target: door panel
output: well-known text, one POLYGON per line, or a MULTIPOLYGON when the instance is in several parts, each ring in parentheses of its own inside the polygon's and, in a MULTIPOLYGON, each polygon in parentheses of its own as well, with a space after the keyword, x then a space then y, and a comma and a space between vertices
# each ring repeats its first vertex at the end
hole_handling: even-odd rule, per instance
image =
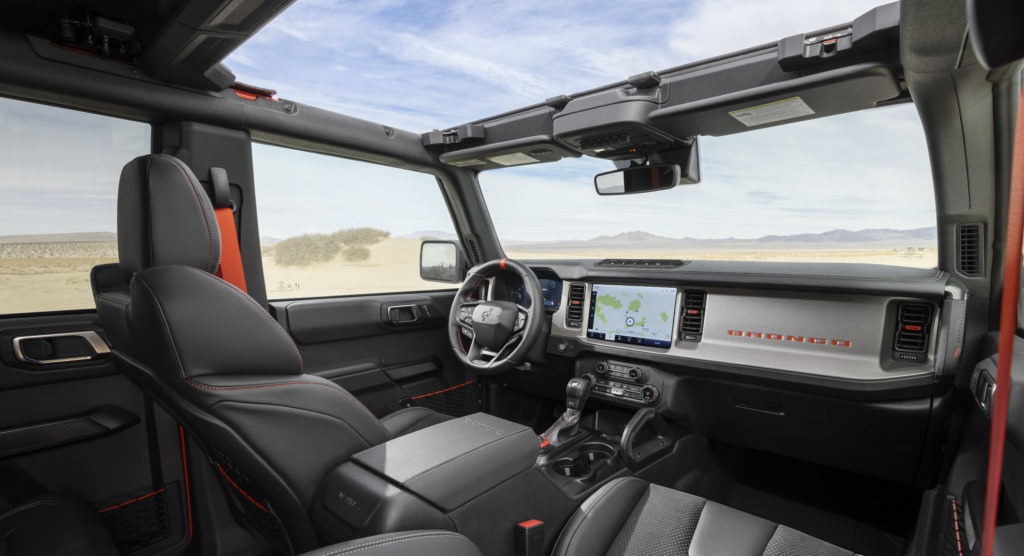
POLYGON ((440 390, 467 381, 466 369, 455 359, 449 344, 446 325, 455 290, 447 291, 272 302, 272 312, 296 340, 304 360, 306 372, 334 381, 351 392, 379 417, 402 407, 402 401, 410 397, 440 390))
MULTIPOLYGON (((95 313, 0 318, 0 500, 12 505, 42 493, 76 495, 95 507, 121 549, 144 549, 139 554, 179 554, 188 542, 187 501, 178 425, 172 418, 151 402, 133 382, 119 373, 109 357, 100 353, 100 357, 53 364, 43 364, 21 361, 15 356, 15 338, 57 336, 71 332, 91 332, 103 338, 95 313)), ((62 359, 64 349, 81 350, 74 344, 62 347, 57 343, 46 348, 62 359)))

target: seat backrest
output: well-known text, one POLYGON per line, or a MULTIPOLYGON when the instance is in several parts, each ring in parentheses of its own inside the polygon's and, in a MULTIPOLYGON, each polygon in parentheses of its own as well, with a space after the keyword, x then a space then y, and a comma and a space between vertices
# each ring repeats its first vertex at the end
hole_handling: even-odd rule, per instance
MULTIPOLYGON (((113 352, 120 366, 185 424, 202 446, 247 523, 285 551, 306 551, 320 544, 310 518, 322 480, 328 472, 356 452, 388 440, 390 436, 374 415, 344 389, 319 377, 304 374, 301 354, 289 335, 253 298, 211 274, 219 259, 219 239, 210 202, 187 167, 172 157, 153 155, 134 160, 125 167, 119 191, 118 216, 121 279, 129 279, 128 287, 114 295, 100 291, 106 305, 100 306, 101 320, 123 326, 113 352)), ((113 268, 108 265, 93 272, 94 281, 116 281, 113 268)))

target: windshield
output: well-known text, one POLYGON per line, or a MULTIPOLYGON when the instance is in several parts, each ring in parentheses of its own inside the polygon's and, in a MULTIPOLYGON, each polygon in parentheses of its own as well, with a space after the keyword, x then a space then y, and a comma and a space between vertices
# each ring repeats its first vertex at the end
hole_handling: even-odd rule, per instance
POLYGON ((937 263, 936 215, 930 168, 923 132, 913 104, 904 104, 720 137, 700 137, 701 184, 636 195, 601 197, 594 192, 593 175, 613 169, 612 162, 587 158, 482 172, 479 179, 499 239, 508 257, 529 259, 580 258, 668 258, 688 260, 760 260, 871 263, 934 268, 937 263))

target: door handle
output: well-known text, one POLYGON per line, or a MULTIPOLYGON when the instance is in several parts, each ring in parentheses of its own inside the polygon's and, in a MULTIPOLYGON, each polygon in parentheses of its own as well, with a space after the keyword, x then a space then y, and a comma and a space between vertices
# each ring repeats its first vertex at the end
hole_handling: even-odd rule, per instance
POLYGON ((19 336, 12 339, 13 354, 18 361, 34 365, 50 365, 89 361, 109 356, 110 348, 104 339, 96 331, 76 331, 72 332, 24 336, 19 336), (74 344, 76 338, 85 344, 81 346, 84 350, 76 350, 74 344), (80 353, 87 349, 90 353, 80 353))
POLYGON ((424 319, 422 311, 419 305, 413 304, 405 305, 393 305, 387 307, 387 318, 388 324, 402 326, 412 325, 421 323, 424 319))

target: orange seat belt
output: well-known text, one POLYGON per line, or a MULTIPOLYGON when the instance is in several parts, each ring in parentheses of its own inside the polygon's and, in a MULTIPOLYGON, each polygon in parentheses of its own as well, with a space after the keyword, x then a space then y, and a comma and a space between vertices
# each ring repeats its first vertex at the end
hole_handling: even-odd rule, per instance
POLYGON ((1022 258, 1022 238, 1024 234, 1024 91, 1022 91, 1017 117, 1013 151, 1011 180, 1007 223, 1005 261, 1000 319, 996 387, 991 413, 988 465, 982 531, 981 556, 992 556, 999 499, 1011 378, 1011 369, 1014 343, 1017 327, 1017 316, 1022 258))
POLYGON ((247 292, 246 282, 234 215, 234 205, 230 197, 230 187, 226 171, 221 168, 210 168, 210 178, 213 185, 215 212, 221 239, 221 262, 216 272, 217 276, 234 285, 243 291, 247 292))

